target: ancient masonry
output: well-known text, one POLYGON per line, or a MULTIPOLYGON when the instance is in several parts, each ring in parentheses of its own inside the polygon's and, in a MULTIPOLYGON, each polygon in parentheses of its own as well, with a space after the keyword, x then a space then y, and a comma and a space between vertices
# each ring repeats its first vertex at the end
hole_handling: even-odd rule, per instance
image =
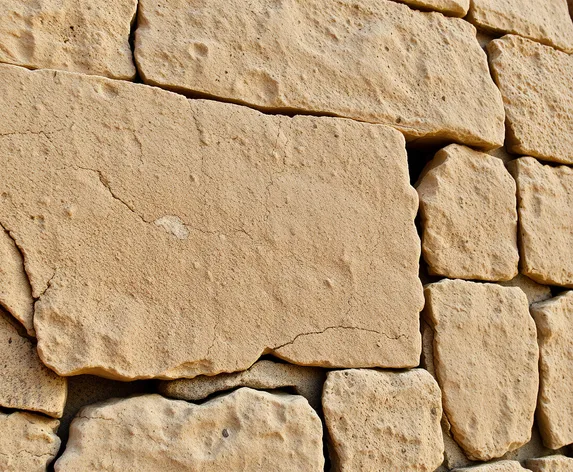
POLYGON ((258 472, 573 471, 573 0, 0 0, 0 472, 258 472))

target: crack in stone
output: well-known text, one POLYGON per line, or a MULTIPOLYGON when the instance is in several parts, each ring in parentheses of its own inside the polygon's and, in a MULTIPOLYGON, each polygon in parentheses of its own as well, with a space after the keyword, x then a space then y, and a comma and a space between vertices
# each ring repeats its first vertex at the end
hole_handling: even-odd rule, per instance
MULTIPOLYGON (((16 240, 12 235, 10 230, 6 227, 4 223, 0 222, 0 227, 13 242, 20 256, 25 277, 30 288, 30 292, 32 293, 32 298, 35 302, 37 299, 37 297, 34 297, 32 288, 31 279, 29 274, 26 268, 25 258, 23 250, 20 246, 16 240)), ((47 287, 42 293, 46 291, 47 287)))

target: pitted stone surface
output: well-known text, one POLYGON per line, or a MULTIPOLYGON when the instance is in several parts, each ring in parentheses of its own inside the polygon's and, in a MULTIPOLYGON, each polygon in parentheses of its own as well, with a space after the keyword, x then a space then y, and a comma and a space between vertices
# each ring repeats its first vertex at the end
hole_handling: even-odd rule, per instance
POLYGON ((508 128, 506 146, 513 153, 532 156, 545 160, 568 164, 573 164, 573 92, 570 81, 573 74, 573 56, 518 36, 509 35, 492 41, 488 44, 489 57, 492 74, 502 93, 506 114, 506 120, 508 128))
POLYGON ((34 414, 19 412, 5 414, 0 412, 0 471, 5 472, 45 472, 48 465, 54 458, 58 452, 60 445, 60 440, 56 434, 59 421, 34 414))
POLYGON ((434 328, 433 355, 435 372, 441 388, 445 414, 451 426, 453 437, 471 460, 488 460, 502 456, 509 451, 516 449, 529 441, 537 397, 538 383, 537 363, 538 359, 535 324, 529 313, 529 306, 525 294, 518 288, 456 280, 445 280, 427 286, 425 290, 426 298, 425 317, 434 328))
POLYGON ((558 285, 573 288, 573 169, 566 166, 555 167, 541 164, 530 156, 511 162, 510 169, 517 182, 518 206, 520 235, 521 271, 527 276, 536 281, 543 284, 558 285))
POLYGON ((515 461, 499 461, 491 463, 488 464, 478 465, 474 467, 461 468, 453 469, 453 472, 523 472, 528 470, 522 467, 519 462, 515 461))
POLYGON ((41 360, 61 375, 94 374, 120 379, 188 377, 247 369, 266 351, 296 364, 353 367, 410 367, 418 365, 420 352, 419 313, 423 305, 422 287, 418 278, 419 240, 414 223, 418 198, 409 181, 404 140, 400 133, 388 127, 332 118, 268 116, 245 107, 200 100, 191 100, 153 87, 53 71, 31 71, 6 65, 0 67, 0 81, 5 84, 0 99, 0 150, 7 179, 0 180, 0 223, 16 237, 26 254, 26 264, 36 302, 34 320, 41 360), (176 216, 189 234, 185 239, 155 222, 166 216, 176 216))
POLYGON ((135 16, 137 5, 137 0, 93 0, 89 2, 80 2, 73 0, 10 0, 0 2, 0 62, 15 64, 34 69, 38 68, 57 69, 105 76, 120 79, 133 79, 136 73, 129 42, 131 24, 135 16))
POLYGON ((532 459, 526 461, 527 468, 533 472, 573 472, 573 458, 566 457, 561 455, 555 455, 547 457, 532 459))
POLYGON ((143 80, 147 83, 250 105, 262 109, 339 115, 364 121, 388 124, 404 132, 410 139, 423 138, 430 141, 454 141, 487 149, 502 146, 504 138, 504 115, 500 94, 491 79, 485 55, 475 38, 475 28, 465 21, 440 14, 415 11, 405 5, 385 0, 284 0, 258 0, 249 2, 248 9, 241 0, 202 0, 190 3, 186 0, 144 0, 139 2, 139 15, 135 44, 135 57, 143 80))
POLYGON ((417 369, 399 373, 370 370, 353 370, 332 371, 328 373, 323 393, 323 405, 325 420, 331 440, 331 456, 334 471, 356 472, 361 471, 434 471, 443 461, 443 446, 440 422, 442 412, 439 386, 429 373, 421 369, 417 369))
POLYGON ((515 182, 500 159, 459 145, 451 145, 438 152, 428 165, 417 187, 419 197, 423 234, 422 250, 431 273, 453 278, 476 279, 492 281, 509 280, 518 274, 516 190, 515 182))
POLYGON ((432 10, 441 12, 447 15, 458 17, 463 17, 467 14, 470 4, 470 0, 397 0, 414 8, 418 8, 424 10, 432 10))
POLYGON ((243 470, 320 472, 324 469, 321 420, 303 397, 295 395, 275 394, 243 388, 230 394, 217 397, 201 405, 190 404, 184 401, 166 399, 158 395, 149 395, 109 401, 83 408, 72 423, 69 442, 64 453, 55 464, 55 472, 78 472, 101 470, 111 472, 131 470, 142 472, 170 471, 223 472, 243 470))
POLYGON ((531 279, 519 273, 516 277, 509 281, 499 283, 503 286, 510 287, 518 287, 526 294, 529 304, 535 303, 549 299, 552 295, 550 287, 536 283, 531 279))
POLYGON ((532 305, 531 312, 536 322, 540 349, 540 387, 537 417, 545 444, 553 450, 573 443, 573 378, 571 374, 573 370, 573 291, 567 291, 552 299, 532 305))

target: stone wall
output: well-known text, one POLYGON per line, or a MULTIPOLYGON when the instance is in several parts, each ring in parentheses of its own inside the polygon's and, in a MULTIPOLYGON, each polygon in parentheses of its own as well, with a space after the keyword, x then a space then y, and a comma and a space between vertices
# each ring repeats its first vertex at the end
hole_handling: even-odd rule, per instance
POLYGON ((0 0, 0 366, 0 471, 324 471, 573 471, 573 196, 573 25, 566 0, 95 0, 0 0))

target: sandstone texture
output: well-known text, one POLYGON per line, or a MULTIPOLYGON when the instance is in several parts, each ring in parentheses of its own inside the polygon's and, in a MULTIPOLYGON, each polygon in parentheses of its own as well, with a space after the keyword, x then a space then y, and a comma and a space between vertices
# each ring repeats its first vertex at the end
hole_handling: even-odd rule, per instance
POLYGON ((439 388, 430 374, 420 368, 400 373, 371 370, 353 370, 329 371, 323 393, 323 403, 324 415, 331 442, 331 456, 334 471, 377 471, 381 472, 402 471, 434 471, 443 461, 443 446, 440 422, 442 412, 439 388))
POLYGON ((525 157, 512 162, 510 168, 517 182, 518 204, 520 235, 521 270, 525 275, 542 284, 558 285, 573 288, 573 169, 565 166, 554 167, 541 164, 533 158, 525 157))
POLYGON ((522 467, 519 462, 515 461, 499 461, 491 463, 480 465, 474 467, 462 468, 453 469, 453 472, 515 472, 528 471, 522 467))
POLYGON ((314 409, 320 409, 321 403, 322 389, 326 374, 323 369, 286 364, 266 360, 262 360, 257 362, 247 370, 239 372, 214 376, 199 376, 192 379, 181 379, 160 382, 158 388, 160 393, 168 397, 191 401, 202 400, 215 393, 240 387, 248 387, 263 390, 268 389, 291 388, 296 393, 306 398, 314 409))
POLYGON ((467 14, 470 4, 470 0, 398 0, 414 8, 418 8, 424 10, 433 10, 441 12, 447 15, 458 17, 463 17, 467 14))
POLYGON ((552 297, 551 289, 548 286, 536 283, 531 279, 519 273, 516 277, 509 281, 504 282, 500 282, 500 285, 508 287, 518 287, 524 292, 527 297, 529 304, 531 304, 546 300, 552 297))
POLYGON ((38 68, 57 69, 105 76, 120 79, 133 79, 136 73, 129 41, 131 24, 135 16, 137 5, 137 0, 98 0, 87 2, 79 2, 72 0, 10 0, 0 2, 0 62, 15 64, 34 69, 38 68))
POLYGON ((571 458, 559 455, 555 455, 547 457, 532 459, 526 461, 527 468, 533 472, 573 472, 573 459, 571 458))
POLYGON ((567 0, 546 0, 542 1, 536 0, 472 0, 467 19, 478 28, 499 33, 514 33, 562 50, 569 53, 573 52, 573 23, 568 14, 567 0))
POLYGON ((44 366, 39 359, 35 347, 30 340, 20 335, 7 313, 0 309, 0 365, 2 366, 0 378, 0 407, 29 410, 40 412, 53 417, 61 417, 66 399, 66 379, 59 376, 44 366))
POLYGON ((544 160, 572 164, 573 160, 573 91, 571 80, 573 73, 573 56, 518 36, 509 35, 489 43, 488 47, 490 64, 493 76, 502 94, 506 113, 507 134, 506 145, 510 152, 525 155, 530 155, 544 160))
POLYGON ((47 466, 54 458, 58 452, 60 445, 60 440, 56 434, 60 422, 56 420, 33 414, 21 412, 6 414, 0 412, 0 471, 5 472, 45 472, 47 466))
POLYGON ((427 286, 425 317, 434 328, 433 358, 437 379, 442 391, 443 407, 454 438, 463 449, 469 459, 483 461, 498 457, 527 443, 530 438, 538 390, 538 353, 535 325, 530 313, 526 295, 518 288, 456 280, 445 280, 427 286))
POLYGON ((33 71, 6 65, 0 67, 0 80, 6 85, 0 97, 0 152, 7 178, 0 181, 0 221, 26 252, 26 265, 36 303, 34 319, 41 360, 61 375, 94 374, 118 379, 191 377, 246 369, 267 352, 297 364, 351 367, 409 367, 418 365, 420 352, 419 314, 424 302, 418 274, 419 240, 414 224, 418 198, 409 181, 403 136, 388 127, 332 118, 268 116, 244 107, 182 97, 147 86, 52 71, 33 71))
POLYGON ((324 467, 322 448, 322 427, 320 419, 303 397, 281 393, 275 394, 243 388, 230 394, 218 397, 201 405, 190 404, 183 401, 166 399, 158 395, 148 395, 106 402, 83 408, 72 424, 69 441, 64 453, 55 464, 55 472, 82 472, 92 470, 118 471, 135 470, 142 472, 164 470, 172 472, 183 471, 206 472, 251 471, 322 471, 324 467))
POLYGON ((453 278, 476 279, 492 281, 512 279, 518 272, 516 189, 515 182, 500 159, 459 145, 451 145, 438 152, 428 166, 417 187, 420 203, 420 211, 423 231, 422 251, 431 273, 453 278))
POLYGON ((540 350, 540 387, 537 416, 545 444, 553 450, 573 443, 573 378, 571 374, 573 370, 573 291, 568 291, 552 299, 535 304, 530 309, 537 325, 538 339, 540 350))
POLYGON ((246 104, 265 110, 334 115, 390 125, 402 131, 411 140, 423 138, 427 141, 454 141, 487 149, 502 146, 504 134, 504 113, 500 95, 489 74, 486 57, 476 40, 474 27, 461 19, 449 18, 439 13, 424 13, 388 0, 345 0, 334 2, 327 0, 254 0, 245 8, 243 1, 201 0, 190 4, 185 0, 141 0, 139 4, 138 25, 135 42, 135 57, 144 82, 180 91, 246 104))

